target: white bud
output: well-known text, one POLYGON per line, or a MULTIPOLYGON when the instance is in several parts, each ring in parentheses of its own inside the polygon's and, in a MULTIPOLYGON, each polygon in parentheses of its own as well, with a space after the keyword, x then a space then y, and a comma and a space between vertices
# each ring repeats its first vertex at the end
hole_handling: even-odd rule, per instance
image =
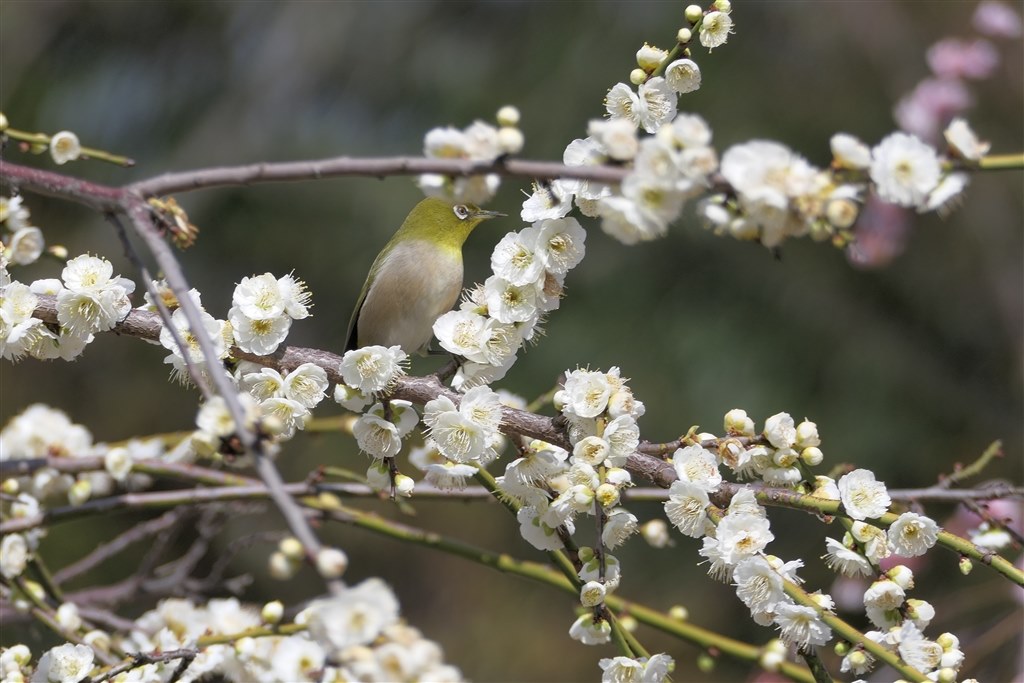
POLYGON ((289 559, 284 553, 276 551, 270 555, 268 568, 270 574, 274 579, 281 580, 287 580, 293 577, 296 573, 298 569, 298 564, 289 559))
POLYGON ((689 43, 692 38, 692 31, 688 28, 684 27, 679 29, 676 37, 678 43, 684 45, 689 43))
POLYGON ((92 485, 90 481, 86 479, 76 480, 67 493, 69 502, 72 506, 80 505, 88 501, 92 493, 92 485))
POLYGON ((639 85, 645 82, 647 78, 647 72, 640 68, 636 68, 631 71, 629 77, 630 82, 635 85, 639 85))
POLYGON ((516 127, 520 120, 520 112, 515 106, 509 105, 505 105, 498 110, 496 117, 497 123, 502 127, 516 127))
POLYGON ((812 446, 803 449, 800 454, 801 461, 808 466, 818 466, 823 460, 823 453, 819 448, 812 446))
POLYGON ((731 10, 731 4, 730 0, 715 0, 714 5, 715 9, 723 13, 729 13, 731 10))
POLYGON ((517 128, 510 126, 504 126, 498 130, 498 145, 502 151, 507 154, 516 154, 520 152, 524 146, 525 140, 523 133, 517 128))
POLYGON ((690 5, 685 8, 684 15, 685 19, 692 24, 694 24, 702 18, 704 14, 703 10, 699 5, 690 5))
POLYGON ((414 489, 415 481, 406 475, 402 474, 397 474, 395 480, 396 494, 403 497, 410 497, 414 489))
POLYGON ((284 609, 283 603, 278 600, 266 603, 261 610, 261 619, 264 623, 273 625, 279 623, 283 617, 284 609))
POLYGON ((278 548, 281 553, 285 555, 289 560, 300 561, 305 557, 305 549, 299 540, 294 537, 287 537, 279 542, 278 548))
POLYGON ((643 47, 639 50, 636 55, 638 66, 643 70, 648 73, 656 69, 667 56, 667 51, 645 43, 643 47))
POLYGON ((324 548, 317 554, 316 563, 317 568, 323 578, 332 579, 337 578, 341 576, 347 568, 348 564, 348 559, 346 554, 342 550, 335 548, 324 548))

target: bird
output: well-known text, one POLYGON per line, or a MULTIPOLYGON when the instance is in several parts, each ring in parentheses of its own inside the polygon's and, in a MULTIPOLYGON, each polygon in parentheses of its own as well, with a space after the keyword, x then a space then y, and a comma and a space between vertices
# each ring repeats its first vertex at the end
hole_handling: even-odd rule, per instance
POLYGON ((400 346, 405 353, 425 355, 433 337, 433 325, 437 318, 452 309, 462 289, 463 277, 462 247, 471 232, 483 221, 505 215, 466 203, 454 204, 438 197, 428 197, 417 204, 373 262, 350 319, 345 350, 349 351, 372 345, 400 346))

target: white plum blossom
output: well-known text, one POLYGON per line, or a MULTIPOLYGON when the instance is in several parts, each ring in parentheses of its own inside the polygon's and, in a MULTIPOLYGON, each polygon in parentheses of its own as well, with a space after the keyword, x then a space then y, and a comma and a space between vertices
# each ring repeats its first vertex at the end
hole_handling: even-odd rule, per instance
POLYGON ((402 442, 396 425, 390 421, 371 413, 365 413, 358 418, 353 426, 353 436, 355 437, 360 450, 375 458, 381 459, 396 456, 401 449, 402 442))
POLYGON ((15 533, 5 535, 0 543, 0 575, 8 579, 12 579, 20 575, 26 567, 29 557, 29 547, 23 535, 15 533))
POLYGON ((893 548, 895 554, 905 557, 912 557, 922 555, 937 542, 939 527, 932 519, 914 512, 904 512, 890 526, 887 533, 888 539, 893 548))
POLYGON ((572 189, 566 185, 566 181, 560 180, 543 183, 533 182, 533 191, 523 203, 520 216, 522 220, 528 223, 544 220, 561 218, 565 216, 571 211, 573 194, 572 189))
POLYGON ((716 535, 724 560, 727 564, 734 565, 741 559, 752 555, 764 549, 774 538, 767 518, 752 514, 728 514, 720 521, 716 528, 716 535))
POLYGON ((45 248, 45 242, 42 231, 34 226, 25 226, 16 230, 11 237, 8 247, 10 254, 10 259, 12 263, 20 265, 27 265, 38 260, 45 248))
POLYGON ((753 613, 761 613, 773 611, 780 605, 789 600, 784 591, 784 584, 783 577, 762 557, 755 555, 742 560, 736 564, 732 575, 733 581, 737 588, 737 595, 753 613))
POLYGON ((312 363, 303 363, 287 374, 282 388, 284 397, 299 403, 309 410, 315 407, 325 398, 329 382, 326 371, 322 368, 312 363))
POLYGON ((832 538, 826 538, 827 553, 823 558, 829 568, 846 577, 855 577, 859 576, 868 577, 875 573, 875 569, 865 556, 855 550, 832 538))
POLYGON ((969 161, 977 162, 989 152, 991 144, 980 140, 964 119, 960 118, 954 118, 943 133, 947 142, 956 152, 961 157, 969 161))
POLYGON ((921 207, 940 181, 941 165, 935 150, 913 135, 897 132, 884 138, 872 151, 872 160, 870 175, 879 197, 885 201, 905 207, 921 207))
POLYGON ((843 476, 838 483, 841 501, 847 514, 855 520, 861 520, 880 517, 887 511, 891 501, 883 482, 876 481, 874 473, 865 469, 857 469, 843 476))
POLYGON ((339 370, 345 383, 350 387, 366 394, 375 394, 387 391, 397 379, 404 375, 408 356, 398 345, 390 347, 373 346, 347 351, 343 357, 339 370))
POLYGON ((698 538, 704 535, 707 521, 706 510, 710 503, 707 490, 702 486, 693 482, 679 480, 672 483, 664 507, 667 518, 679 531, 688 536, 698 538))
POLYGON ((370 578, 355 586, 349 587, 339 594, 328 598, 316 600, 307 608, 307 627, 312 638, 326 649, 329 657, 343 659, 345 649, 353 646, 368 645, 386 628, 397 622, 399 614, 399 605, 391 589, 379 578, 370 578))
POLYGON ((674 667, 674 661, 670 656, 658 653, 647 658, 632 659, 627 657, 604 658, 598 661, 602 671, 602 683, 636 682, 641 683, 661 683, 668 680, 669 675, 674 667))
POLYGON ((591 612, 578 617, 569 629, 569 636, 573 639, 585 645, 596 645, 608 643, 611 639, 611 625, 603 619, 597 620, 591 612))
POLYGON ((49 149, 51 156, 54 162, 59 165, 78 159, 81 154, 82 150, 80 142, 76 134, 67 130, 56 133, 50 139, 49 149))
POLYGON ((702 46, 706 47, 709 51, 726 43, 729 34, 733 32, 733 21, 731 16, 728 12, 713 11, 705 14, 701 22, 698 37, 702 46))
POLYGON ((599 143, 611 159, 621 162, 625 162, 634 159, 639 149, 639 142, 636 131, 636 126, 629 120, 625 118, 613 118, 606 120, 596 119, 588 122, 588 135, 599 143))
POLYGON ((544 271, 544 263, 535 254, 537 242, 538 230, 532 227, 528 227, 518 232, 511 232, 505 235, 494 248, 491 258, 491 266, 495 274, 513 284, 522 286, 537 283, 544 271))
POLYGON ((698 65, 692 59, 684 58, 673 61, 665 68, 664 75, 667 83, 676 93, 683 94, 699 90, 701 83, 701 73, 698 65))
POLYGON ((867 145, 854 136, 846 133, 837 133, 830 138, 830 146, 835 165, 841 168, 857 170, 867 170, 871 164, 871 150, 867 145))
POLYGON ((586 232, 574 217, 546 219, 539 222, 534 248, 535 254, 547 272, 557 276, 562 276, 581 262, 585 253, 586 232))
POLYGON ((779 605, 775 611, 775 622, 780 630, 780 635, 785 642, 796 645, 802 648, 824 645, 832 638, 832 631, 821 619, 816 609, 808 606, 784 603, 779 605))
POLYGON ((680 481, 688 481, 698 485, 708 492, 714 491, 722 483, 722 477, 717 466, 717 460, 713 453, 703 448, 699 443, 682 449, 676 449, 671 461, 680 481))
POLYGON ((265 318, 250 318, 243 314, 239 308, 233 307, 229 310, 228 318, 230 322, 235 344, 243 351, 263 356, 273 354, 286 338, 290 330, 292 319, 284 315, 265 318))
POLYGON ((641 127, 648 133, 655 133, 661 125, 672 120, 676 113, 676 94, 662 77, 653 77, 645 81, 635 93, 627 84, 618 83, 609 90, 605 100, 606 109, 610 118, 623 118, 632 122, 634 126, 641 127))

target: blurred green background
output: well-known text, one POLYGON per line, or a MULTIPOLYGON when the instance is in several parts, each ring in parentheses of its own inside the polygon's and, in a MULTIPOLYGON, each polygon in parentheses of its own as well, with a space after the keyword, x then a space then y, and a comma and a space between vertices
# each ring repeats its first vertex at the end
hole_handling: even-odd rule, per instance
MULTIPOLYGON (((835 248, 803 241, 786 244, 779 259, 761 247, 710 236, 687 214, 663 241, 624 248, 588 221, 587 259, 568 278, 568 296, 546 325, 547 335, 524 355, 501 386, 531 398, 547 390, 565 368, 619 366, 649 410, 640 423, 645 439, 666 441, 696 424, 719 431, 725 411, 742 406, 759 422, 780 410, 818 422, 827 466, 844 461, 871 468, 891 487, 926 486, 1002 438, 1007 456, 986 474, 1021 481, 1022 409, 1022 182, 1018 171, 975 175, 962 207, 947 218, 915 216, 906 251, 885 268, 857 269, 835 248)), ((130 171, 81 161, 62 170, 111 185, 201 166, 324 157, 419 154, 428 128, 489 120, 504 103, 521 108, 526 158, 559 160, 565 145, 603 113, 602 96, 634 67, 633 54, 646 41, 668 47, 682 22, 683 2, 2 2, 0 6, 0 106, 14 127, 40 131, 74 130, 85 144, 129 155, 139 162, 130 171)), ((705 77, 701 91, 681 97, 679 110, 701 113, 711 125, 717 149, 756 137, 780 140, 820 166, 829 163, 829 135, 845 130, 873 144, 894 129, 892 104, 926 75, 925 48, 946 35, 969 35, 974 2, 744 2, 734 2, 735 36, 712 54, 694 53, 705 77)), ((224 318, 234 284, 247 274, 296 272, 313 290, 314 317, 295 324, 289 343, 340 351, 349 313, 373 256, 421 195, 409 178, 349 179, 200 191, 177 197, 202 232, 198 245, 179 256, 209 311, 224 318)), ((388 542, 350 528, 328 527, 323 536, 351 553, 350 580, 381 574, 395 587, 408 620, 444 645, 447 657, 477 681, 568 681, 597 679, 596 658, 615 655, 611 648, 588 648, 567 639, 575 600, 458 560, 388 542)), ((101 440, 190 428, 197 394, 167 381, 162 349, 105 334, 75 363, 0 365, 0 419, 4 422, 35 401, 61 408, 101 440)), ((730 588, 706 580, 692 539, 677 538, 675 547, 655 552, 637 538, 620 552, 626 575, 621 595, 664 607, 684 603, 696 623, 759 643, 774 635, 753 625, 730 588)), ((938 605, 931 636, 950 629, 969 641, 1018 609, 984 567, 960 579, 954 556, 938 550, 919 570, 917 595, 938 605)), ((997 43, 1003 62, 993 78, 971 85, 977 104, 967 117, 996 153, 1024 150, 1022 51, 1019 40, 997 43)), ((414 523, 530 559, 540 559, 499 506, 422 502, 414 523)), ((138 280, 108 224, 85 208, 29 195, 26 202, 50 243, 103 255, 123 274, 138 280)), ((833 577, 816 558, 824 550, 820 526, 808 517, 780 511, 774 552, 784 558, 805 557, 808 585, 828 591, 833 577)), ((321 462, 363 469, 367 462, 347 436, 296 437, 279 458, 287 476, 298 479, 321 462)), ((517 217, 526 182, 508 180, 491 207, 511 215, 474 233, 466 249, 468 283, 486 277, 490 250, 505 231, 522 227, 517 217)), ((133 517, 118 514, 100 523, 68 523, 51 532, 43 551, 56 567, 130 526, 133 517)), ((316 580, 275 583, 265 573, 266 546, 257 546, 232 568, 255 575, 246 600, 310 598, 316 580)), ((696 650, 641 629, 642 642, 677 658, 677 680, 745 680, 755 675, 745 666, 723 660, 714 674, 696 673, 696 650)), ((1013 669, 1014 643, 992 638, 967 653, 970 674, 1003 681, 1013 669)), ((224 541, 281 524, 275 512, 238 518, 223 535, 224 541)), ((14 272, 21 281, 58 276, 59 267, 51 261, 14 272)), ((52 162, 6 150, 9 160, 52 168, 52 162)), ((131 565, 92 574, 95 581, 112 581, 130 571, 131 565)), ((45 635, 3 628, 4 643, 45 635)), ((653 504, 630 508, 644 521, 660 511, 653 504)), ((149 605, 142 599, 120 610, 130 616, 149 605)), ((325 401, 317 415, 340 413, 325 401)), ((398 517, 388 505, 367 506, 398 517)))

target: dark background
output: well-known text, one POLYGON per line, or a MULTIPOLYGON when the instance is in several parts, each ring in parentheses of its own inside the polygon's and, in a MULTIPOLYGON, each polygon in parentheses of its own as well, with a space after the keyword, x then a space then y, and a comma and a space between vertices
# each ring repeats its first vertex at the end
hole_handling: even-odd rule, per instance
MULTIPOLYGON (((531 398, 547 390, 566 368, 619 366, 649 410, 639 425, 648 440, 670 440, 695 424, 716 432, 729 408, 743 407, 759 422, 780 410, 818 422, 828 467, 843 461, 870 468, 891 487, 926 486, 1000 437, 1007 457, 986 473, 1021 480, 1022 211, 1020 171, 975 174, 962 207, 945 221, 933 214, 913 218, 907 250, 882 269, 853 268, 840 250, 803 240, 785 244, 780 260, 759 246, 716 237, 701 229, 689 211, 662 241, 623 248, 588 220, 587 258, 568 278, 568 295, 539 345, 528 350, 501 386, 531 398)), ((111 184, 202 166, 348 155, 419 154, 428 128, 489 120, 507 102, 521 108, 526 158, 559 160, 567 142, 584 135, 587 119, 602 116, 604 92, 634 69, 633 53, 646 41, 669 47, 682 21, 682 2, 3 2, 0 6, 0 103, 13 128, 75 131, 86 144, 129 155, 139 162, 130 171, 82 161, 61 170, 111 184)), ((820 166, 829 163, 829 135, 849 131, 872 145, 894 129, 892 104, 927 74, 924 49, 947 34, 968 36, 975 2, 849 2, 734 2, 737 35, 711 55, 695 52, 705 78, 701 91, 681 97, 679 110, 701 113, 711 125, 717 149, 756 137, 780 140, 820 166)), ((247 274, 296 272, 313 290, 314 317, 294 324, 289 343, 340 351, 349 313, 372 257, 421 195, 408 178, 350 179, 210 190, 177 197, 202 232, 198 245, 179 256, 211 313, 224 318, 234 284, 247 274)), ((351 553, 350 581, 381 574, 396 588, 407 619, 443 645, 449 659, 476 680, 594 680, 606 648, 588 648, 567 639, 575 600, 461 561, 378 539, 353 529, 330 527, 322 535, 351 553)), ((167 381, 162 349, 103 334, 78 361, 0 365, 0 422, 37 401, 61 408, 101 441, 190 428, 196 409, 196 393, 167 381)), ((953 555, 937 549, 918 570, 916 596, 934 601, 939 614, 927 633, 992 634, 968 651, 969 675, 1004 681, 1012 670, 1014 602, 984 566, 962 579, 953 555)), ((664 607, 684 603, 697 624, 760 643, 774 634, 754 626, 729 587, 711 583, 697 566, 696 541, 677 537, 675 548, 654 552, 637 538, 619 552, 626 576, 621 595, 664 607)), ((1003 62, 992 79, 971 85, 977 104, 967 117, 998 154, 1024 149, 1021 41, 998 43, 1003 62)), ((422 502, 413 522, 532 560, 540 556, 518 537, 515 523, 497 506, 422 502)), ((118 272, 137 280, 108 224, 85 208, 30 196, 26 201, 49 243, 110 257, 118 272)), ((779 511, 773 552, 786 559, 804 557, 809 587, 829 590, 833 577, 816 558, 824 551, 820 525, 805 516, 779 511)), ((365 468, 350 437, 301 435, 285 447, 279 462, 291 479, 322 463, 365 468)), ((467 281, 486 278, 490 250, 505 231, 515 229, 525 183, 508 179, 491 207, 512 216, 475 232, 466 247, 467 281)), ((80 555, 131 524, 129 515, 56 527, 43 546, 53 566, 80 555)), ((255 602, 310 597, 313 577, 281 585, 265 575, 267 547, 260 545, 234 567, 257 578, 244 597, 255 602)), ((677 659, 677 681, 710 678, 694 669, 695 649, 641 629, 639 636, 651 651, 666 650, 677 659)), ((242 517, 224 533, 225 540, 282 524, 272 511, 263 517, 242 517)), ((13 272, 22 281, 59 276, 58 265, 47 262, 13 272)), ((723 660, 713 676, 720 680, 746 680, 749 668, 723 660)), ((128 573, 130 563, 90 577, 107 582, 128 573)), ((9 159, 51 168, 51 161, 8 152, 9 159)), ((654 504, 630 506, 643 521, 660 512, 654 504)), ((40 634, 4 628, 4 643, 40 634)), ((326 401, 317 416, 341 412, 326 401)), ((928 508, 941 520, 949 509, 928 508)), ((122 608, 128 616, 148 605, 122 608)))

